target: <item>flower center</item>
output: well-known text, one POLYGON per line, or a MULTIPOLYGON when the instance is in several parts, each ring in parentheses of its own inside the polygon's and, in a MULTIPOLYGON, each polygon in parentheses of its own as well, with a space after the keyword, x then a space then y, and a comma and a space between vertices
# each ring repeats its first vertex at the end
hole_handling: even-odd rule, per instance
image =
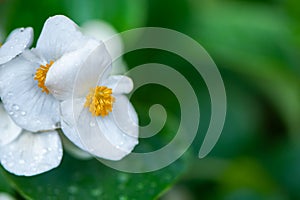
POLYGON ((50 61, 50 63, 45 65, 40 65, 40 66, 36 71, 34 78, 34 80, 37 80, 38 81, 38 85, 42 90, 42 92, 44 92, 48 94, 49 94, 49 91, 45 85, 46 76, 49 69, 52 65, 54 62, 55 61, 50 61))
POLYGON ((91 88, 89 93, 86 97, 86 101, 84 107, 88 107, 93 116, 99 116, 101 115, 103 117, 108 115, 110 111, 111 113, 112 111, 113 104, 115 100, 115 99, 112 95, 112 89, 105 86, 96 86, 95 88, 91 88))

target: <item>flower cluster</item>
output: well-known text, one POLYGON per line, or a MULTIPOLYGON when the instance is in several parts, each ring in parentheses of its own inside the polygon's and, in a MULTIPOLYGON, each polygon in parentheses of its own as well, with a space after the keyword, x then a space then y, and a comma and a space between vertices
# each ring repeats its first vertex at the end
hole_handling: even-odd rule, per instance
POLYGON ((33 28, 21 28, 13 31, 0 48, 0 96, 2 102, 0 106, 0 158, 2 166, 8 171, 17 175, 31 176, 45 172, 58 166, 63 154, 61 137, 65 137, 88 155, 111 160, 119 160, 130 153, 138 142, 138 117, 133 107, 125 95, 133 89, 133 84, 130 78, 120 75, 111 75, 112 62, 104 43, 92 37, 83 34, 77 25, 65 16, 58 15, 48 19, 45 23, 35 48, 31 48, 33 37, 33 28), (59 134, 58 130, 62 130, 63 135, 59 134))

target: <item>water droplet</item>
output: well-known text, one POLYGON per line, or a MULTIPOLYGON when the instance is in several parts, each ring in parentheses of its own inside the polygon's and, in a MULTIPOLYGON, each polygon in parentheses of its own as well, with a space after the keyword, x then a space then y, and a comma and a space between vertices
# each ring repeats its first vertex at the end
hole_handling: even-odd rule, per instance
POLYGON ((11 162, 9 163, 8 164, 9 168, 10 167, 14 166, 14 164, 15 163, 11 162))
POLYGON ((93 122, 90 122, 90 127, 94 127, 95 126, 95 122, 91 121, 93 122))
POLYGON ((24 112, 23 110, 21 113, 22 116, 25 116, 26 114, 25 110, 24 112))
POLYGON ((138 189, 141 190, 145 187, 144 186, 142 183, 139 183, 137 186, 138 189))
POLYGON ((154 188, 154 186, 155 188, 157 184, 154 182, 153 182, 149 185, 154 188))
POLYGON ((120 195, 119 200, 126 200, 129 199, 125 196, 121 196, 120 195))
POLYGON ((52 151, 52 148, 50 147, 47 148, 48 151, 52 151))
POLYGON ((17 118, 18 116, 18 114, 16 114, 12 117, 17 118))
POLYGON ((8 92, 7 96, 13 96, 13 93, 12 92, 8 92))
POLYGON ((24 164, 25 162, 22 158, 20 161, 19 159, 19 164, 24 164))
POLYGON ((102 194, 102 190, 100 188, 98 189, 94 189, 91 191, 91 195, 96 197, 101 195, 102 194))
POLYGON ((127 182, 129 178, 127 174, 123 173, 122 173, 118 176, 118 180, 122 183, 123 183, 127 182))
POLYGON ((57 188, 55 188, 54 191, 55 194, 58 195, 60 194, 60 190, 57 188))
POLYGON ((42 149, 42 154, 45 154, 49 151, 45 148, 42 149))
POLYGON ((73 194, 78 192, 78 188, 75 186, 70 186, 68 189, 69 193, 73 194))
POLYGON ((14 113, 15 112, 11 111, 10 110, 9 115, 13 115, 14 113))
POLYGON ((18 105, 14 104, 13 104, 12 108, 16 111, 18 111, 20 109, 18 105))

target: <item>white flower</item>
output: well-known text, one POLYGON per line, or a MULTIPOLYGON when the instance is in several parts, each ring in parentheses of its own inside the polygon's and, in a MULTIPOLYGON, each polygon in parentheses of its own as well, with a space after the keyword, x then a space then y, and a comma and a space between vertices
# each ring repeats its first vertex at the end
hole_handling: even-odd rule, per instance
POLYGON ((33 29, 29 27, 27 28, 19 28, 12 31, 5 42, 2 46, 0 44, 0 65, 1 65, 9 61, 14 58, 18 55, 20 54, 26 49, 30 47, 33 41, 33 29))
POLYGON ((45 85, 56 98, 62 101, 61 106, 62 121, 61 121, 63 133, 75 144, 82 149, 97 157, 113 160, 118 160, 130 153, 138 142, 138 117, 132 105, 124 94, 128 93, 132 90, 133 86, 132 80, 125 76, 109 76, 111 69, 111 61, 108 53, 103 43, 94 41, 86 43, 85 47, 75 53, 78 58, 85 54, 85 60, 77 59, 78 65, 70 65, 68 60, 74 57, 71 53, 63 62, 67 64, 62 68, 55 66, 51 67, 47 75, 45 85))
POLYGON ((12 173, 17 175, 30 176, 39 174, 50 170, 58 166, 62 158, 62 147, 60 137, 56 131, 51 131, 39 133, 34 133, 27 131, 23 130, 14 123, 7 114, 4 109, 2 103, 0 103, 0 132, 1 136, 0 139, 0 160, 3 167, 8 171, 12 173))
POLYGON ((98 40, 103 41, 108 51, 112 58, 117 59, 112 61, 112 70, 111 74, 123 74, 125 73, 127 69, 126 65, 121 56, 122 55, 123 55, 124 46, 122 38, 119 36, 115 28, 110 24, 109 23, 102 20, 91 20, 86 22, 81 26, 83 33, 90 36, 95 38, 98 40))
POLYGON ((59 114, 59 102, 52 95, 44 84, 48 70, 52 67, 59 68, 64 68, 66 63, 62 62, 67 57, 68 65, 76 65, 76 59, 69 56, 83 47, 88 40, 79 30, 78 26, 72 21, 66 17, 61 15, 49 18, 45 23, 35 49, 24 51, 20 56, 1 66, 0 71, 0 94, 5 108, 17 125, 25 129, 33 132, 51 130, 58 128, 60 119, 59 114))

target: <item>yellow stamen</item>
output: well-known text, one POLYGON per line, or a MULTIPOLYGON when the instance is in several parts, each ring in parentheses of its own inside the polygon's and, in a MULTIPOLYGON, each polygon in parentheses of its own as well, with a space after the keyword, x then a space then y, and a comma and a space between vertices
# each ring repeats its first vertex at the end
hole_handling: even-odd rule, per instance
POLYGON ((91 112, 93 116, 99 116, 101 115, 103 117, 108 115, 110 111, 111 113, 112 111, 113 104, 115 100, 115 99, 112 95, 112 89, 108 88, 105 86, 96 86, 95 88, 91 88, 89 93, 86 97, 86 101, 84 107, 89 107, 89 111, 91 112))
POLYGON ((34 77, 35 78, 33 79, 38 81, 38 85, 42 90, 42 92, 44 92, 48 94, 49 94, 49 91, 45 85, 46 76, 49 69, 52 65, 54 62, 55 61, 50 61, 50 63, 45 65, 40 65, 40 66, 36 71, 36 73, 34 77))

